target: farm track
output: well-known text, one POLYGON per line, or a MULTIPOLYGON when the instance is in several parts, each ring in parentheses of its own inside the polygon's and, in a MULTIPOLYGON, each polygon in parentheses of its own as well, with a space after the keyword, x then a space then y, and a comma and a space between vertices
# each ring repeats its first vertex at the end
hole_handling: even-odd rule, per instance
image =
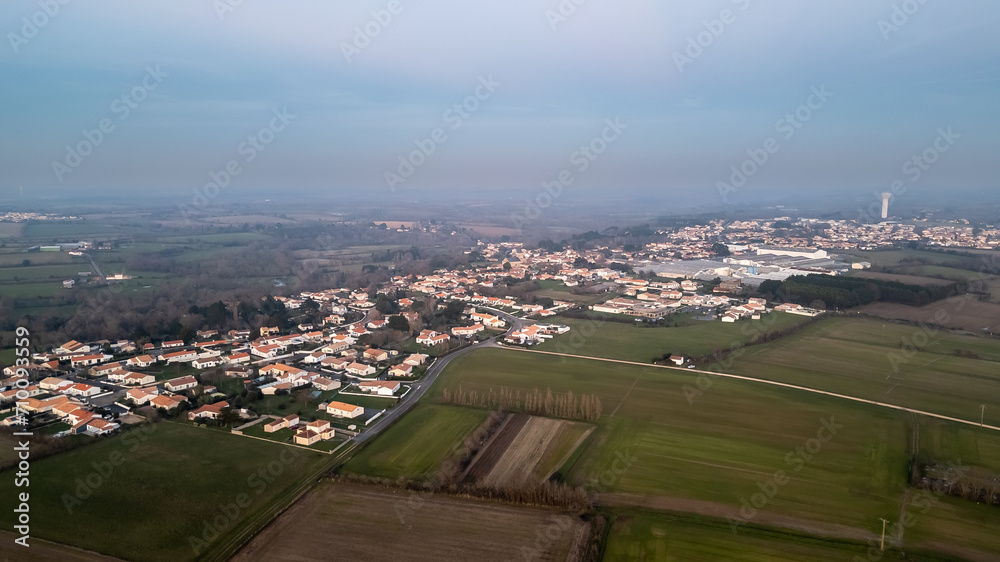
POLYGON ((515 440, 505 449, 488 474, 482 479, 482 483, 488 486, 520 486, 526 483, 534 474, 536 466, 557 435, 562 431, 563 421, 546 418, 532 417, 517 435, 515 440))

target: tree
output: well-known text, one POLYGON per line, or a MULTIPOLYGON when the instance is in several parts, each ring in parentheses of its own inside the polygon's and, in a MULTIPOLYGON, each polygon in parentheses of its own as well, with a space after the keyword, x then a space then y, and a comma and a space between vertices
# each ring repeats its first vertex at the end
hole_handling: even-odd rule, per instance
POLYGON ((443 313, 446 318, 451 321, 457 320, 462 314, 464 312, 465 306, 464 302, 460 301, 449 301, 445 308, 443 313))
POLYGON ((410 326, 409 321, 404 317, 399 315, 389 316, 388 327, 393 330, 397 330, 399 331, 406 332, 410 331, 410 326))
POLYGON ((506 271, 510 271, 512 268, 510 262, 504 262, 503 266, 503 270, 506 271))
POLYGON ((712 251, 718 256, 723 257, 730 256, 731 253, 726 245, 721 243, 715 243, 712 247, 712 251))
POLYGON ((27 259, 24 259, 21 263, 21 264, 23 267, 27 267, 31 265, 31 261, 27 259))

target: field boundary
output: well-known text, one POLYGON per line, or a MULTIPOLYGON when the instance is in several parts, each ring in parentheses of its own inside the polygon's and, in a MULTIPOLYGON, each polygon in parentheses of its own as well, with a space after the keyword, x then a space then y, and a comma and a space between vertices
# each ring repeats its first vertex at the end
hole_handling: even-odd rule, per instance
POLYGON ((534 353, 557 356, 654 368, 747 381, 823 395, 846 400, 930 417, 990 430, 1000 432, 1000 427, 948 416, 931 412, 909 408, 893 404, 860 398, 807 387, 752 377, 709 371, 627 361, 553 352, 515 348, 511 347, 506 349, 528 353, 534 353))

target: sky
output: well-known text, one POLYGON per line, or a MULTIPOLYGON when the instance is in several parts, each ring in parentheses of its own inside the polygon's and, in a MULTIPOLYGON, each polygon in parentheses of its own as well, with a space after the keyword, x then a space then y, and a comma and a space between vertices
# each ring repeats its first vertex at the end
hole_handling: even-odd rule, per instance
POLYGON ((140 3, 122 0, 8 0, 0 4, 0 123, 0 198, 18 192, 120 196, 124 193, 245 193, 293 191, 356 199, 398 197, 431 192, 474 198, 477 193, 608 193, 727 204, 792 192, 869 195, 902 185, 902 192, 997 191, 995 156, 1000 148, 1000 4, 992 0, 842 0, 822 3, 785 0, 712 0, 300 1, 182 0, 140 3))

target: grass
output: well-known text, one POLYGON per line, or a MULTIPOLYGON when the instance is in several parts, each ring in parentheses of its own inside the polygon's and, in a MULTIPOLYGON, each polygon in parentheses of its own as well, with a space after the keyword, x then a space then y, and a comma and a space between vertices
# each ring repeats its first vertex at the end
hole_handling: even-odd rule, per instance
POLYGON ((419 404, 402 419, 386 430, 375 440, 367 445, 343 467, 344 472, 391 478, 404 477, 414 479, 429 477, 444 461, 452 456, 468 434, 485 421, 487 415, 485 411, 467 408, 427 404, 419 404))
MULTIPOLYGON (((864 557, 867 546, 829 540, 823 540, 808 536, 757 529, 742 530, 738 535, 733 535, 726 521, 695 517, 642 512, 621 514, 613 518, 603 560, 646 560, 690 562, 723 560, 737 562, 799 562, 803 560, 850 560, 857 555, 864 557)), ((882 560, 902 559, 890 552, 882 560)))
POLYGON ((642 327, 637 325, 614 322, 598 322, 557 316, 544 321, 570 326, 572 330, 567 334, 556 337, 536 347, 541 350, 596 357, 644 362, 650 362, 666 354, 682 355, 686 357, 708 355, 717 350, 728 348, 735 344, 744 344, 760 334, 784 329, 806 322, 810 318, 784 313, 772 313, 757 321, 745 320, 734 323, 710 322, 696 322, 690 325, 677 327, 642 327))
MULTIPOLYGON (((728 372, 805 386, 903 406, 960 418, 979 421, 980 404, 986 404, 986 421, 995 424, 1000 423, 1000 394, 994 392, 1000 382, 1000 344, 997 340, 950 333, 946 331, 926 331, 918 327, 858 318, 827 318, 791 336, 775 342, 749 348, 733 362, 728 372), (958 352, 973 354, 979 359, 957 356, 958 352), (916 351, 912 345, 919 345, 923 351, 916 351)), ((714 365, 709 370, 722 370, 722 366, 714 365)))
MULTIPOLYGON (((314 473, 329 456, 180 424, 164 423, 147 426, 53 457, 31 463, 32 535, 129 560, 194 560, 191 538, 202 538, 208 521, 225 521, 218 533, 223 536, 267 508, 270 503, 314 473), (223 508, 234 503, 242 493, 250 499, 229 518, 221 517, 223 508), (65 499, 79 493, 83 500, 70 502, 71 512, 67 509, 65 499), (92 475, 102 466, 106 476, 92 475), (80 483, 93 483, 91 492, 80 483)), ((0 495, 14 497, 14 479, 10 473, 0 480, 0 495)), ((11 529, 11 519, 6 517, 0 527, 11 529)))

